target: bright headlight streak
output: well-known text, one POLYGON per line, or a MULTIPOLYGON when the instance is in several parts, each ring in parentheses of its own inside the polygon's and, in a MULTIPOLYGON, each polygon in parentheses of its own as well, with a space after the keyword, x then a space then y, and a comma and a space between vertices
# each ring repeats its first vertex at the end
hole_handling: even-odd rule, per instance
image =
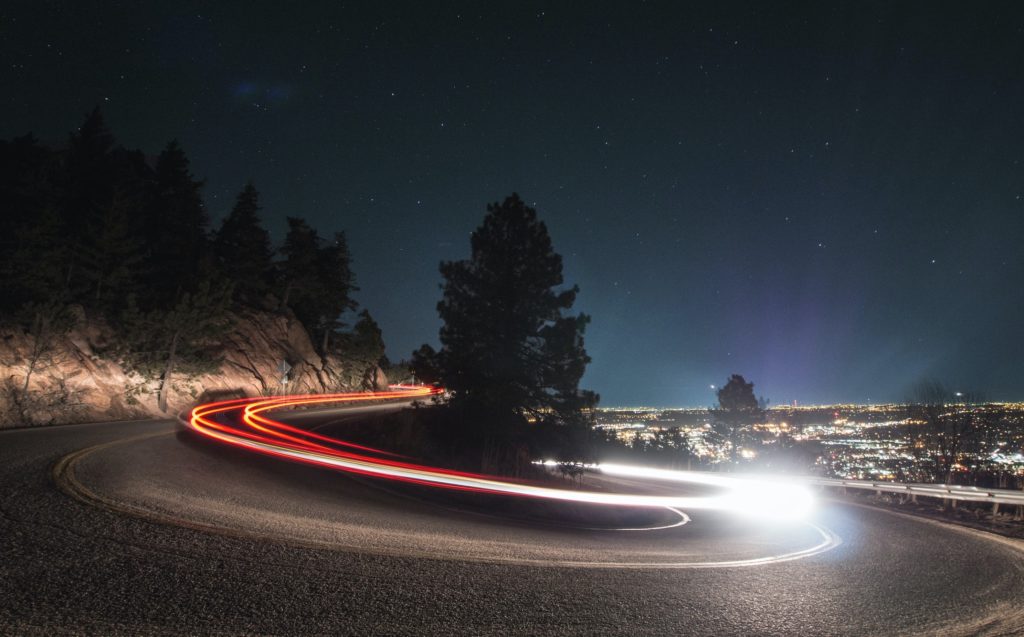
POLYGON ((680 471, 659 469, 640 466, 602 463, 594 467, 607 474, 613 475, 689 483, 723 487, 734 486, 742 481, 734 477, 704 472, 680 471))
POLYGON ((757 517, 782 518, 794 518, 804 516, 813 506, 813 493, 804 485, 772 478, 753 476, 740 477, 702 472, 668 470, 629 465, 611 464, 601 464, 594 467, 604 473, 610 475, 705 485, 725 488, 730 491, 723 497, 726 505, 722 508, 757 517))
POLYGON ((442 391, 434 388, 396 386, 393 391, 233 400, 199 406, 192 410, 187 425, 200 434, 228 444, 273 456, 359 474, 445 488, 600 505, 724 510, 785 517, 798 515, 806 511, 811 501, 810 493, 800 487, 699 472, 669 471, 617 464, 601 465, 599 469, 607 474, 687 483, 720 488, 725 493, 705 496, 661 496, 569 490, 512 482, 493 476, 456 471, 375 457, 369 454, 396 456, 391 453, 304 431, 270 418, 265 414, 273 410, 323 404, 343 404, 394 399, 428 397, 442 391), (238 419, 246 429, 237 428, 238 419), (222 422, 229 418, 235 422, 222 422))

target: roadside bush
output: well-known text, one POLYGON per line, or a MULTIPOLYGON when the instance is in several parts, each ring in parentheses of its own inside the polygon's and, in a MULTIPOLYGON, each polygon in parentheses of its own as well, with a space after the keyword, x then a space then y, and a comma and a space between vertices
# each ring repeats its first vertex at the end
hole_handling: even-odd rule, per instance
POLYGON ((26 390, 12 377, 6 378, 0 386, 0 428, 6 428, 22 426, 35 426, 74 422, 82 419, 85 414, 85 406, 81 399, 81 391, 71 388, 64 376, 47 379, 41 383, 38 389, 26 390))

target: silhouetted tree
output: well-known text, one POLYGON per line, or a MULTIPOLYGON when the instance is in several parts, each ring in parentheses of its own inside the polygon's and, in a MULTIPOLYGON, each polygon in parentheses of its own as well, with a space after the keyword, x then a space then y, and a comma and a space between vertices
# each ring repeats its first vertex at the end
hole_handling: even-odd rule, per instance
POLYGON ((171 141, 161 152, 156 162, 151 188, 149 205, 145 215, 144 231, 149 254, 147 265, 146 294, 150 306, 165 307, 173 305, 182 293, 193 289, 199 280, 207 274, 209 245, 207 234, 209 221, 201 196, 203 182, 194 178, 190 171, 189 160, 177 141, 171 141))
POLYGON ((290 307, 320 345, 321 353, 326 355, 329 351, 331 338, 342 326, 341 317, 344 312, 357 306, 350 296, 356 289, 351 268, 351 259, 344 232, 337 232, 332 241, 325 246, 316 232, 304 219, 288 217, 289 230, 281 249, 284 259, 279 265, 282 304, 290 307))
POLYGON ((441 382, 441 371, 439 367, 438 353, 433 347, 428 344, 424 344, 412 353, 410 365, 415 378, 419 382, 427 384, 437 383, 441 382))
MULTIPOLYGON (((590 318, 585 315, 566 316, 562 313, 571 308, 579 288, 555 289, 563 284, 561 256, 554 252, 546 226, 515 193, 500 204, 490 204, 482 225, 471 236, 470 259, 442 263, 443 297, 437 307, 444 323, 439 334, 442 348, 435 358, 441 382, 453 392, 452 407, 488 416, 479 422, 501 427, 522 424, 526 418, 558 422, 579 422, 585 409, 596 404, 597 395, 577 388, 589 359, 583 345, 583 331, 590 318)), ((425 357, 414 355, 414 361, 425 357)))
POLYGON ((88 300, 94 307, 116 311, 124 310, 126 300, 138 291, 141 268, 145 257, 142 239, 135 230, 135 218, 141 202, 118 190, 111 202, 99 211, 91 223, 87 226, 80 250, 80 269, 89 289, 88 300))
POLYGON ((0 306, 5 316, 14 316, 24 305, 32 303, 51 303, 59 299, 66 303, 68 299, 68 286, 69 246, 64 234, 60 215, 52 208, 44 208, 31 218, 14 221, 9 229, 12 236, 0 258, 0 306))
POLYGON ((669 455, 673 460, 673 464, 680 466, 689 464, 693 457, 693 451, 689 439, 678 427, 674 427, 668 434, 668 439, 666 447, 669 451, 669 455))
MULTIPOLYGON (((57 165, 52 151, 40 145, 37 139, 29 134, 9 140, 0 140, 0 193, 4 207, 4 217, 7 222, 22 221, 27 220, 44 209, 54 207, 56 192, 54 181, 57 165)), ((9 232, 0 237, 5 246, 12 241, 13 237, 9 232)))
POLYGON ((259 194, 252 183, 248 183, 239 194, 232 210, 224 220, 215 237, 214 246, 220 270, 224 277, 233 283, 240 300, 256 304, 268 290, 271 270, 271 251, 269 234, 262 225, 259 216, 259 194))
POLYGON ((305 220, 288 216, 287 221, 289 228, 280 251, 285 258, 280 268, 282 289, 281 302, 282 306, 290 306, 293 301, 300 306, 307 297, 316 297, 321 291, 318 262, 321 245, 317 233, 305 220))
POLYGON ((43 301, 52 297, 54 292, 64 286, 64 266, 67 253, 61 218, 56 203, 56 189, 53 182, 56 165, 51 152, 39 145, 34 137, 28 135, 9 141, 0 141, 0 206, 4 221, 4 230, 0 235, 0 313, 8 317, 12 316, 26 303, 43 301))
POLYGON ((733 374, 724 386, 717 391, 718 407, 714 412, 713 427, 715 433, 728 443, 730 451, 730 462, 735 465, 739 447, 748 428, 755 422, 762 412, 760 404, 753 391, 754 383, 746 381, 742 375, 733 374))
POLYGON ((359 318, 353 327, 351 338, 349 342, 350 350, 358 359, 379 364, 384 355, 385 347, 380 327, 370 314, 368 310, 364 309, 359 314, 359 318))
POLYGON ((60 208, 68 251, 67 281, 69 289, 73 292, 87 290, 88 284, 83 280, 81 268, 83 241, 90 223, 101 215, 104 208, 108 207, 112 200, 114 185, 112 154, 115 142, 112 135, 107 128, 100 110, 96 108, 87 117, 81 126, 71 134, 67 151, 63 154, 62 169, 60 175, 60 208))
POLYGON ((325 354, 330 350, 330 338, 343 326, 341 319, 344 312, 354 309, 358 306, 351 296, 353 292, 358 291, 351 265, 351 257, 345 232, 336 232, 331 242, 321 248, 317 253, 317 267, 319 284, 315 310, 310 311, 310 318, 307 327, 321 342, 321 352, 325 354))
POLYGON ((89 219, 110 201, 113 195, 114 175, 112 156, 115 145, 115 139, 108 129, 99 107, 91 111, 79 128, 71 134, 67 150, 63 157, 63 208, 71 229, 84 229, 89 219))
POLYGON ((364 389, 374 389, 377 368, 383 363, 385 347, 380 327, 372 317, 368 311, 364 309, 359 313, 359 317, 350 333, 342 338, 341 349, 344 356, 347 361, 362 368, 362 378, 361 382, 364 389))
POLYGON ((978 392, 954 392, 941 382, 932 379, 919 382, 913 389, 913 402, 910 415, 923 422, 924 429, 922 438, 927 451, 934 461, 935 480, 950 485, 953 470, 960 456, 977 437, 980 431, 980 417, 976 407, 984 401, 978 392))

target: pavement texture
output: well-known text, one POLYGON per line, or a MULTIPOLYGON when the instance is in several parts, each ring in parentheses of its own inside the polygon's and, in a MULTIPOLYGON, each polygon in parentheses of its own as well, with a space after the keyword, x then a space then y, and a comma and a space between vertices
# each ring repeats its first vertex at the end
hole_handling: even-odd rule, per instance
MULTIPOLYGON (((0 432, 0 634, 503 634, 884 635, 915 634, 1024 635, 1024 554, 1018 541, 863 507, 823 502, 810 524, 777 525, 694 510, 688 524, 650 531, 618 531, 625 519, 631 529, 675 524, 680 518, 664 509, 629 515, 585 510, 494 506, 493 500, 435 498, 416 490, 224 449, 183 434, 170 422, 128 422, 0 432), (799 559, 771 560, 821 545, 824 528, 836 541, 799 559)), ((332 415, 333 426, 351 416, 332 415)))

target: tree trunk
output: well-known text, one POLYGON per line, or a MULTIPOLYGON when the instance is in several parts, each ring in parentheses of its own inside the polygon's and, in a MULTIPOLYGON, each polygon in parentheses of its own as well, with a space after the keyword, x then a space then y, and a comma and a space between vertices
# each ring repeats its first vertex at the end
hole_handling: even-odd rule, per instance
POLYGON ((36 362, 35 356, 31 357, 23 385, 23 393, 27 393, 28 391, 31 376, 32 376, 36 362))
POLYGON ((41 356, 43 351, 45 334, 44 319, 37 311, 34 318, 32 334, 33 334, 33 346, 23 386, 23 392, 27 394, 29 387, 30 379, 41 356))
POLYGON ((325 359, 327 356, 327 350, 329 342, 330 331, 329 329, 325 329, 322 342, 322 354, 325 359))
POLYGON ((74 270, 74 260, 75 256, 74 247, 72 248, 71 257, 68 266, 65 279, 65 289, 71 289, 72 278, 74 270))
POLYGON ((730 432, 730 463, 731 467, 730 470, 734 470, 737 464, 739 436, 739 426, 734 426, 730 432))
POLYGON ((176 331, 173 336, 169 350, 169 354, 166 367, 162 379, 158 397, 158 408, 163 412, 167 412, 167 398, 171 383, 171 374, 172 376, 175 361, 176 349, 179 339, 180 331, 176 331))

